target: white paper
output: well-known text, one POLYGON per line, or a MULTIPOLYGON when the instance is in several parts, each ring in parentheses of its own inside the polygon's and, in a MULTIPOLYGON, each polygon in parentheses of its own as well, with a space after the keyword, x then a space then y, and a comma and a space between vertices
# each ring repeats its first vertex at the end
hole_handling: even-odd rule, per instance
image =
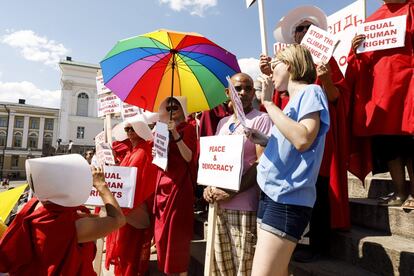
POLYGON ((200 185, 211 186, 238 191, 240 187, 240 183, 242 175, 243 165, 244 135, 221 135, 217 136, 208 136, 200 138, 200 150, 199 165, 197 183, 200 185))
POLYGON ((99 95, 107 93, 111 93, 111 90, 104 85, 103 75, 98 75, 96 78, 97 94, 99 95))
MULTIPOLYGON (((136 186, 141 183, 136 183, 137 175, 137 167, 105 166, 104 169, 105 177, 105 181, 108 187, 121 207, 126 208, 133 208, 134 198, 136 186)), ((104 205, 101 198, 95 188, 93 187, 91 191, 90 195, 85 205, 103 206, 104 205)))
POLYGON ((242 126, 245 128, 247 127, 246 122, 246 117, 244 112, 242 103, 238 95, 238 93, 233 85, 229 76, 226 77, 226 78, 228 82, 228 86, 230 93, 230 97, 233 104, 233 108, 235 112, 237 118, 242 126))
POLYGON ((115 159, 113 155, 112 150, 109 144, 107 143, 101 143, 97 145, 96 146, 96 155, 99 166, 110 165, 115 165, 115 159))
POLYGON ((362 34, 367 35, 365 39, 357 50, 357 53, 361 53, 371 51, 382 50, 401 47, 405 46, 406 22, 406 14, 401 16, 393 17, 385 19, 369 22, 363 24, 358 27, 358 34, 362 34))
POLYGON ((152 163, 164 170, 167 168, 168 162, 168 151, 169 137, 169 133, 167 124, 161 122, 157 122, 155 127, 154 140, 154 145, 155 155, 153 159, 152 163))
POLYGON ((305 46, 311 52, 313 60, 315 64, 328 63, 331 58, 337 42, 337 39, 330 34, 324 30, 312 24, 306 33, 302 40, 301 45, 305 46))
POLYGON ((121 111, 121 101, 116 95, 111 93, 112 94, 105 94, 101 96, 98 97, 97 102, 98 113, 98 117, 104 117, 105 115, 112 114, 120 113, 121 111))

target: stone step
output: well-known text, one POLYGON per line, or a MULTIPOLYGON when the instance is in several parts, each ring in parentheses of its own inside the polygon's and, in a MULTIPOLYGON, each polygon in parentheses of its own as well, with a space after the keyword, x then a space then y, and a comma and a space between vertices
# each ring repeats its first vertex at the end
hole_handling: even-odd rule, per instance
POLYGON ((393 187, 390 175, 388 173, 384 174, 371 175, 371 174, 366 177, 364 184, 356 177, 350 173, 348 173, 348 192, 350 198, 377 198, 388 195, 389 193, 393 192, 393 187))
POLYGON ((371 272, 383 275, 393 275, 410 276, 414 275, 414 240, 396 236, 385 236, 381 232, 369 230, 354 226, 350 232, 337 232, 332 235, 330 252, 331 256, 360 267, 371 272))
POLYGON ((351 198, 350 203, 351 221, 353 225, 355 225, 381 231, 387 234, 402 236, 411 239, 414 243, 414 211, 412 210, 407 211, 399 207, 393 207, 379 206, 378 204, 379 200, 371 199, 351 198))
POLYGON ((349 275, 358 276, 374 276, 378 275, 346 262, 339 260, 327 257, 323 257, 318 260, 313 262, 307 263, 300 263, 291 261, 289 267, 289 275, 292 276, 351 276, 349 275))

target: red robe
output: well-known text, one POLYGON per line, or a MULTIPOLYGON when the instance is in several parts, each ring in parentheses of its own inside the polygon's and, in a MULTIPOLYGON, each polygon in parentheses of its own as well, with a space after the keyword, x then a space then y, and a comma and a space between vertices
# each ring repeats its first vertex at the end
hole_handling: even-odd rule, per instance
MULTIPOLYGON (((107 270, 112 263, 115 267, 115 275, 120 275, 124 276, 133 275, 144 275, 148 269, 150 254, 151 241, 153 234, 153 221, 151 218, 151 226, 145 229, 138 229, 128 224, 113 232, 107 236, 106 245, 106 266, 107 270)), ((120 166, 131 167, 138 167, 136 191, 135 189, 134 208, 145 202, 149 213, 152 210, 153 196, 155 189, 155 167, 151 164, 152 160, 152 143, 144 141, 140 141, 133 149, 126 153, 125 157, 121 161, 120 166)), ((122 212, 126 215, 132 210, 124 208, 122 212)))
POLYGON ((370 137, 374 135, 414 135, 414 80, 413 75, 414 57, 413 53, 414 37, 414 0, 409 0, 405 3, 384 4, 365 21, 368 22, 403 15, 407 15, 405 42, 404 47, 360 53, 356 55, 351 51, 348 60, 348 66, 346 74, 346 78, 352 91, 352 101, 350 113, 352 117, 352 131, 350 161, 350 171, 363 180, 372 168, 371 162, 370 137))
MULTIPOLYGON (((169 144, 168 161, 168 167, 166 172, 159 168, 157 176, 157 184, 154 207, 155 217, 155 230, 154 235, 157 248, 158 262, 158 266, 160 270, 167 274, 184 272, 188 270, 190 255, 190 244, 193 234, 193 205, 194 201, 193 188, 193 179, 196 177, 193 162, 188 163, 183 159, 175 142, 170 138, 169 144)), ((177 129, 182 137, 184 142, 194 154, 196 150, 197 139, 195 127, 185 122, 180 124, 177 129)))
POLYGON ((31 275, 35 276, 52 275, 96 275, 93 269, 92 263, 96 252, 96 248, 94 242, 78 243, 75 222, 80 217, 77 213, 78 210, 89 213, 88 209, 82 206, 76 207, 63 207, 52 203, 44 205, 35 210, 38 200, 37 198, 32 198, 18 214, 0 241, 0 272, 9 272, 10 276, 19 275, 31 275))

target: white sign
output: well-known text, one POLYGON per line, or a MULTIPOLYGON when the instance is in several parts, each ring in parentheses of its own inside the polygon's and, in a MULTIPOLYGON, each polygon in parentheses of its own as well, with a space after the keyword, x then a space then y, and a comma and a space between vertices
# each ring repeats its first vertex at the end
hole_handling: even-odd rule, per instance
POLYGON ((96 146, 102 143, 105 143, 105 132, 103 131, 101 132, 97 135, 95 137, 95 146, 96 146))
POLYGON ((385 19, 369 22, 362 25, 358 27, 358 34, 364 34, 366 37, 357 50, 357 53, 361 53, 371 51, 381 50, 393 48, 403 47, 405 43, 406 23, 406 14, 401 16, 393 17, 385 19))
POLYGON ((161 122, 157 122, 155 127, 154 142, 155 155, 153 159, 152 163, 164 170, 167 168, 168 162, 168 151, 169 137, 169 133, 167 124, 161 122))
POLYGON ((97 94, 99 95, 107 93, 111 93, 111 89, 110 91, 104 84, 103 76, 102 75, 98 75, 96 78, 97 94))
POLYGON ((100 97, 98 97, 97 101, 98 113, 98 117, 103 117, 108 114, 120 113, 121 111, 121 101, 116 95, 111 93, 112 94, 106 94, 100 97))
MULTIPOLYGON (((105 180, 106 184, 121 207, 126 208, 133 208, 134 199, 136 184, 137 175, 137 168, 135 167, 104 166, 104 170, 105 180)), ((103 206, 104 205, 100 196, 97 190, 93 187, 90 193, 90 195, 85 205, 103 206)))
POLYGON ((365 0, 358 0, 353 3, 338 11, 328 17, 328 30, 334 37, 340 41, 333 55, 337 62, 339 66, 341 71, 344 75, 347 67, 347 58, 350 52, 352 40, 355 35, 357 31, 357 26, 363 23, 365 19, 365 0))
POLYGON ((226 77, 226 78, 228 82, 228 85, 230 93, 230 97, 233 104, 233 108, 235 112, 237 118, 242 126, 246 128, 247 127, 246 122, 246 117, 244 112, 242 103, 238 95, 238 93, 233 85, 229 76, 226 77))
POLYGON ((96 156, 98 160, 98 163, 101 167, 102 166, 106 164, 111 165, 115 165, 115 160, 113 155, 112 150, 109 144, 107 143, 101 143, 96 145, 96 156))
POLYGON ((275 57, 276 56, 278 52, 282 50, 288 46, 292 44, 290 44, 277 42, 273 44, 273 49, 275 57))
POLYGON ((220 135, 218 136, 206 136, 200 138, 200 150, 199 165, 197 183, 201 185, 211 186, 238 191, 239 190, 243 167, 243 159, 244 135, 220 135))
POLYGON ((302 40, 301 45, 305 46, 310 52, 313 58, 314 64, 328 63, 332 55, 336 45, 337 41, 333 36, 324 30, 314 25, 311 25, 302 40))
POLYGON ((122 120, 126 120, 126 119, 134 116, 138 114, 142 114, 144 112, 138 107, 124 102, 122 103, 121 114, 122 120))

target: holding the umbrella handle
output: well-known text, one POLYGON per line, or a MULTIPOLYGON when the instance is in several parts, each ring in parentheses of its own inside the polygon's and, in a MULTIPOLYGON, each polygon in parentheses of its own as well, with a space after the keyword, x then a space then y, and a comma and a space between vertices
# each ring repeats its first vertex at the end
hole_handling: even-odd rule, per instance
POLYGON ((192 159, 192 152, 184 142, 182 139, 183 138, 178 132, 176 129, 176 123, 172 120, 170 120, 167 125, 168 125, 168 129, 171 133, 175 143, 176 143, 181 155, 184 159, 186 162, 190 162, 192 159))

